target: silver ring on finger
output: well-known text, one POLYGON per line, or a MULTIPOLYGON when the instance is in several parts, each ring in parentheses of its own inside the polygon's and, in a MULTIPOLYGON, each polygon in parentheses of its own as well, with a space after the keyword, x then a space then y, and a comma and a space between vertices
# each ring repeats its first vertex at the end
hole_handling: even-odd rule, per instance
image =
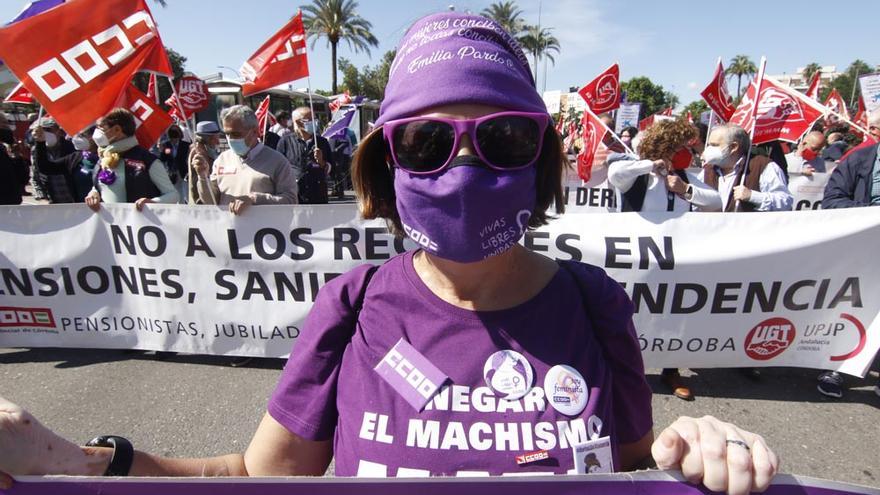
POLYGON ((745 450, 750 452, 750 448, 748 444, 744 441, 736 439, 726 439, 726 444, 731 445, 729 444, 737 445, 745 449, 745 450))

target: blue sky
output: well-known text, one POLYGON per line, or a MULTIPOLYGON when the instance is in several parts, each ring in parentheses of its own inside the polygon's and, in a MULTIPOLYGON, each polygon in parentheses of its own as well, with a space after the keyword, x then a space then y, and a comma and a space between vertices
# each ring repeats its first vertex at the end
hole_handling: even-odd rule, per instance
MULTIPOLYGON (((880 45, 877 41, 877 20, 880 16, 880 0, 836 0, 832 2, 773 0, 726 2, 688 0, 544 0, 541 10, 541 25, 551 28, 562 45, 555 64, 547 67, 546 90, 561 89, 584 84, 613 62, 620 62, 622 79, 644 75, 679 95, 683 105, 699 98, 699 92, 710 79, 718 55, 726 62, 736 54, 747 54, 757 62, 762 54, 768 57, 768 74, 790 73, 811 62, 837 66, 841 71, 858 57, 872 65, 880 64, 880 45)), ((218 64, 236 68, 292 15, 303 1, 277 0, 169 0, 167 9, 149 1, 165 43, 188 58, 187 69, 200 75, 219 72, 218 64)), ((359 13, 373 24, 373 32, 381 43, 371 56, 355 54, 343 43, 338 54, 353 61, 357 67, 377 64, 384 52, 395 48, 406 28, 422 15, 455 6, 457 10, 479 12, 492 2, 487 1, 425 0, 360 0, 359 13)), ((313 88, 330 89, 330 53, 323 38, 309 51, 313 88)), ((0 21, 14 17, 25 2, 21 0, 0 0, 0 21)), ((539 0, 518 0, 528 23, 538 23, 539 0)), ((539 72, 539 90, 544 88, 543 66, 539 72)), ((293 83, 296 88, 307 86, 305 80, 293 83)))

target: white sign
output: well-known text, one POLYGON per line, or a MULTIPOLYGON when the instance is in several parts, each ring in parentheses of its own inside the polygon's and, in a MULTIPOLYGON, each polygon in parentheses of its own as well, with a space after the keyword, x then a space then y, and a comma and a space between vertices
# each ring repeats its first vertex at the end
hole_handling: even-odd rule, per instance
MULTIPOLYGON (((171 350, 184 353, 283 357, 293 349, 318 290, 331 278, 365 262, 379 264, 410 247, 390 237, 381 221, 358 221, 355 205, 253 207, 239 217, 214 206, 151 205, 141 214, 128 204, 105 205, 97 215, 83 205, 0 207, 0 246, 0 347, 60 347, 171 350)), ((880 218, 872 208, 751 214, 673 213, 566 214, 523 239, 526 247, 559 260, 578 260, 602 267, 632 296, 636 334, 648 367, 688 367, 797 366, 864 375, 880 345, 880 263, 864 263, 874 255, 880 232, 880 218)))
POLYGON ((821 208, 821 203, 824 196, 824 191, 831 174, 830 171, 827 173, 814 173, 810 176, 794 173, 790 174, 789 190, 794 198, 793 205, 793 210, 816 210, 821 208))
POLYGON ((624 128, 631 127, 638 128, 640 107, 641 107, 641 103, 622 103, 617 111, 615 129, 616 134, 620 134, 624 128))
POLYGON ((543 94, 543 99, 548 112, 550 115, 556 114, 560 112, 561 104, 561 99, 562 93, 558 89, 553 91, 545 91, 543 94))
POLYGON ((567 94, 567 109, 573 109, 577 112, 583 112, 586 108, 586 102, 581 95, 576 92, 572 92, 567 94))
POLYGON ((862 97, 864 101, 867 112, 872 112, 880 108, 880 73, 875 73, 871 74, 866 74, 859 77, 860 88, 862 97))

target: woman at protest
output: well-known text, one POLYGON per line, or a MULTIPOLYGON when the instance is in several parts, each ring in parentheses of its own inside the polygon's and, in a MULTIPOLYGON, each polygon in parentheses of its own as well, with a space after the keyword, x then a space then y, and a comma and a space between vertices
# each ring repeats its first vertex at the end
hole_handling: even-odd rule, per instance
POLYGON ((596 267, 572 261, 559 263, 523 248, 517 241, 530 229, 547 223, 550 204, 562 205, 561 177, 566 164, 557 135, 517 42, 494 22, 477 16, 452 12, 422 18, 407 33, 394 61, 376 129, 360 145, 352 171, 364 218, 385 218, 396 233, 414 239, 421 248, 396 257, 379 267, 363 266, 331 281, 320 292, 247 452, 208 459, 169 459, 134 451, 124 438, 98 439, 97 445, 115 444, 115 448, 80 448, 44 429, 33 417, 10 403, 3 403, 0 431, 0 471, 11 473, 121 474, 179 476, 230 475, 322 475, 334 455, 337 476, 493 475, 534 472, 558 473, 636 469, 655 460, 660 468, 680 468, 689 480, 737 494, 766 489, 779 463, 761 437, 714 418, 680 418, 654 440, 650 393, 632 320, 633 306, 621 287, 596 267))
POLYGON ((95 175, 94 186, 85 199, 86 204, 95 211, 99 210, 101 202, 112 203, 133 203, 139 212, 146 203, 176 203, 180 195, 173 185, 163 164, 159 159, 140 146, 135 135, 136 127, 135 119, 131 111, 118 107, 99 120, 93 138, 99 149, 100 167, 95 175))
MULTIPOLYGON (((659 121, 642 134, 639 149, 640 158, 634 155, 619 153, 612 154, 608 160, 608 180, 620 193, 621 211, 645 212, 650 211, 689 211, 695 208, 705 211, 716 211, 721 209, 721 199, 718 193, 699 180, 696 174, 687 171, 694 158, 690 148, 698 138, 698 129, 683 119, 659 121)), ((693 392, 681 381, 679 370, 671 368, 662 370, 661 379, 675 396, 684 400, 694 400, 693 392)))
POLYGON ((73 137, 72 141, 75 151, 67 155, 54 159, 50 156, 47 150, 46 140, 47 134, 41 127, 37 126, 33 131, 33 138, 35 142, 35 160, 40 173, 49 176, 57 175, 64 177, 75 202, 83 203, 93 186, 95 173, 99 162, 98 148, 92 138, 95 128, 91 127, 73 137))

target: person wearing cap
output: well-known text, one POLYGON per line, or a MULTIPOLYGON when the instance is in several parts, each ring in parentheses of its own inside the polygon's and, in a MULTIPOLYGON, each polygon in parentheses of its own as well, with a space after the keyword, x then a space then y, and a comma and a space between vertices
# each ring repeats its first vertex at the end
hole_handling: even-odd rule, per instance
MULTIPOLYGON (((375 131, 363 140, 352 169, 363 217, 385 219, 396 234, 412 239, 420 246, 377 267, 364 265, 329 281, 319 293, 247 452, 205 459, 168 459, 135 451, 130 462, 115 462, 110 474, 194 476, 228 475, 255 476, 322 475, 334 457, 336 476, 453 476, 585 472, 585 462, 574 462, 575 445, 591 442, 594 454, 619 470, 632 470, 653 458, 662 469, 680 468, 689 480, 738 495, 766 489, 778 466, 775 456, 760 437, 711 417, 679 419, 654 442, 651 397, 632 320, 633 306, 623 289, 600 268, 574 261, 556 262, 518 244, 524 233, 550 221, 549 206, 563 210, 562 176, 568 162, 519 44, 494 21, 470 14, 448 12, 421 18, 406 34, 393 63, 375 131)), ((61 442, 49 430, 30 428, 31 441, 0 450, 0 470, 15 472, 39 463, 44 469, 72 474, 103 474, 114 459, 129 459, 131 444, 115 439, 116 448, 82 448, 61 442), (47 453, 40 442, 50 438, 59 446, 47 453)), ((8 404, 0 406, 37 425, 35 418, 8 404)))
POLYGON ((190 147, 188 159, 188 171, 187 175, 190 179, 188 182, 188 204, 192 205, 204 203, 199 196, 198 185, 198 179, 199 175, 196 170, 196 166, 208 170, 219 155, 220 151, 219 147, 222 134, 220 127, 213 121, 202 121, 197 124, 196 129, 196 135, 193 146, 190 147))
POLYGON ((51 203, 72 203, 76 200, 65 177, 57 174, 49 175, 40 172, 37 163, 37 149, 39 142, 36 137, 36 133, 41 130, 44 137, 44 142, 48 158, 52 160, 60 160, 76 151, 71 141, 66 139, 66 134, 51 116, 41 119, 39 125, 32 126, 32 136, 34 140, 34 146, 32 150, 32 177, 34 177, 34 186, 36 193, 36 199, 41 199, 41 191, 45 193, 51 203))
POLYGON ((136 129, 135 117, 129 110, 116 107, 98 121, 92 138, 99 148, 99 167, 94 176, 93 187, 85 199, 86 204, 96 212, 100 210, 100 203, 133 203, 138 211, 142 211, 145 205, 151 203, 177 203, 179 195, 171 181, 163 163, 154 155, 139 145, 135 135, 136 129))
POLYGON ((184 140, 183 132, 179 125, 173 124, 166 132, 167 139, 161 142, 159 148, 159 158, 165 165, 172 182, 177 188, 181 196, 187 191, 186 182, 188 175, 188 160, 190 149, 190 142, 184 140))

